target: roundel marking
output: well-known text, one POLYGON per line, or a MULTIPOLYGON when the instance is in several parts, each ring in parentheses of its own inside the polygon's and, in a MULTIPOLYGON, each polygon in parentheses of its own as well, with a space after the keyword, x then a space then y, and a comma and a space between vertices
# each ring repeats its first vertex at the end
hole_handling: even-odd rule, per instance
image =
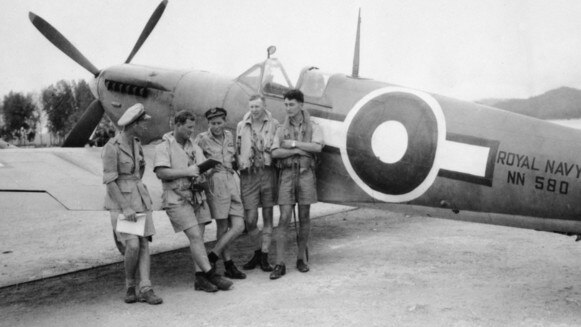
POLYGON ((399 122, 391 120, 382 123, 374 130, 371 141, 372 150, 376 157, 383 162, 390 164, 397 162, 402 159, 402 158, 406 152, 408 145, 408 135, 405 126, 399 122))
POLYGON ((397 87, 386 87, 371 92, 356 103, 345 119, 347 129, 345 142, 340 145, 342 159, 348 172, 355 182, 367 193, 375 199, 387 202, 402 202, 412 200, 420 196, 432 185, 440 168, 438 160, 441 146, 445 140, 446 130, 444 115, 438 102, 431 96, 424 92, 397 87))

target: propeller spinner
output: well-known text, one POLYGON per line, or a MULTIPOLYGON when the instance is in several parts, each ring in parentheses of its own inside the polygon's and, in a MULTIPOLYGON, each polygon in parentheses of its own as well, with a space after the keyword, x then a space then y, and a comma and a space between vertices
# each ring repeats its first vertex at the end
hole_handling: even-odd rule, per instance
MULTIPOLYGON (((74 45, 55 28, 42 18, 34 13, 29 12, 29 17, 32 23, 45 37, 48 40, 71 59, 87 70, 97 79, 101 71, 93 65, 74 45)), ((99 123, 104 114, 104 109, 99 99, 95 99, 84 112, 80 119, 68 135, 63 144, 63 147, 82 147, 87 143, 92 133, 99 123)), ((163 0, 158 6, 148 21, 133 48, 125 63, 129 63, 147 39, 161 17, 167 5, 168 0, 163 0)))

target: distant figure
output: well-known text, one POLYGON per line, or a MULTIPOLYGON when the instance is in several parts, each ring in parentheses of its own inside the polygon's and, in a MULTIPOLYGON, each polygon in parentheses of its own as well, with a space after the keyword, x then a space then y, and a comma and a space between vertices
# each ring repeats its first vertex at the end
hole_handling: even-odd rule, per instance
POLYGON ((304 273, 309 271, 306 255, 310 231, 310 205, 317 202, 315 171, 316 154, 321 152, 324 143, 322 131, 316 123, 310 119, 309 113, 303 109, 304 97, 300 90, 290 90, 283 95, 287 116, 282 124, 278 128, 271 147, 272 157, 277 159, 277 165, 280 171, 279 176, 278 201, 280 208, 281 215, 276 233, 277 253, 276 257, 277 263, 269 279, 277 279, 286 274, 286 267, 284 261, 285 244, 287 229, 294 210, 294 205, 298 202, 298 215, 300 227, 298 238, 298 249, 296 266, 299 271, 304 273))
POLYGON ((252 259, 242 267, 246 270, 254 269, 258 264, 263 271, 269 272, 273 270, 267 259, 272 238, 273 224, 273 209, 276 191, 275 177, 276 173, 271 156, 271 148, 276 130, 278 126, 278 122, 265 107, 265 98, 260 95, 252 95, 249 99, 249 110, 237 127, 237 139, 238 165, 240 172, 241 193, 242 201, 245 211, 246 225, 248 230, 248 234, 256 244, 257 248, 252 259), (259 232, 257 227, 258 213, 258 207, 262 207, 263 225, 262 238, 258 240, 259 232))
POLYGON ((164 301, 153 292, 150 277, 150 260, 149 245, 155 232, 152 216, 152 202, 148 191, 141 180, 145 170, 145 159, 139 137, 145 132, 144 122, 151 118, 145 111, 143 105, 139 103, 127 109, 117 123, 124 129, 118 136, 110 140, 105 146, 102 153, 103 169, 103 181, 107 188, 105 200, 105 209, 110 211, 112 225, 118 241, 125 243, 125 276, 127 289, 125 299, 125 303, 144 302, 151 304, 160 304, 164 301), (119 217, 122 213, 126 220, 136 221, 136 213, 145 213, 145 231, 143 237, 115 231, 119 217), (136 290, 136 275, 138 271, 140 276, 139 291, 136 290))
POLYGON ((208 292, 214 292, 219 289, 228 290, 232 286, 232 282, 215 273, 208 260, 204 243, 203 236, 205 225, 211 223, 210 215, 204 190, 196 187, 202 180, 197 166, 206 160, 200 147, 194 144, 191 138, 194 132, 195 124, 195 115, 185 110, 177 113, 174 119, 174 131, 165 134, 162 139, 162 143, 158 144, 155 149, 154 170, 158 178, 162 180, 163 190, 162 200, 164 208, 176 233, 183 231, 189 240, 190 250, 194 263, 194 269, 199 268, 195 273, 195 279, 194 286, 196 290, 202 290, 208 292))
POLYGON ((224 262, 224 276, 234 279, 245 279, 247 275, 237 269, 231 257, 229 246, 244 231, 243 210, 240 196, 239 179, 233 168, 236 152, 233 133, 225 129, 227 111, 222 108, 213 108, 206 111, 205 116, 209 125, 209 130, 198 135, 195 142, 203 151, 205 157, 217 160, 221 163, 207 173, 209 186, 207 195, 212 217, 217 223, 217 242, 208 257, 213 267, 221 257, 224 262))
POLYGON ((111 138, 115 137, 115 129, 110 127, 106 122, 102 121, 101 121, 94 134, 89 143, 90 146, 101 147, 105 145, 111 138))

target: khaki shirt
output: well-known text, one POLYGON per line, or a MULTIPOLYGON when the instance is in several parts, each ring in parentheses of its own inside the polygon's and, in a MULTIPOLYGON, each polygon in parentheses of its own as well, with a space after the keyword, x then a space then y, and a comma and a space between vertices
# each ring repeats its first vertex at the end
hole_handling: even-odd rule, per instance
MULTIPOLYGON (((192 139, 188 139, 183 147, 175 138, 173 132, 169 132, 164 135, 162 139, 162 143, 158 144, 155 149, 154 164, 154 170, 161 167, 177 169, 182 169, 192 165, 198 165, 206 160, 201 148, 194 144, 192 139)), ((191 178, 185 177, 172 180, 162 180, 163 191, 162 198, 162 205, 164 209, 183 205, 194 197, 191 190, 191 178)))
POLYGON ((235 159, 236 152, 233 134, 228 130, 224 130, 224 136, 222 141, 221 141, 214 137, 210 130, 207 131, 199 134, 194 141, 194 144, 198 145, 202 150, 205 157, 208 158, 214 159, 223 163, 212 169, 214 172, 223 171, 232 171, 232 164, 235 159))
MULTIPOLYGON (((104 147, 102 151, 103 173, 103 183, 107 184, 112 182, 116 182, 122 194, 128 201, 132 209, 137 212, 143 212, 151 210, 152 206, 151 198, 147 189, 141 180, 145 166, 145 161, 141 144, 139 139, 135 138, 133 144, 133 148, 127 143, 123 141, 122 134, 118 134, 115 138, 110 139, 104 147)), ((105 202, 104 206, 106 210, 122 210, 120 204, 116 202, 112 196, 107 192, 105 198, 105 202)))
MULTIPOLYGON (((324 141, 322 129, 320 127, 317 123, 311 120, 312 132, 312 137, 310 142, 319 144, 324 145, 324 141)), ((281 140, 285 140, 284 139, 282 128, 282 125, 280 125, 275 134, 272 145, 271 152, 280 147, 281 140)), ((291 140, 299 140, 300 125, 304 124, 304 120, 300 124, 296 126, 291 122, 290 126, 291 125, 293 129, 293 135, 291 135, 291 140)))
POLYGON ((279 124, 277 120, 273 118, 270 112, 266 111, 259 127, 259 133, 254 132, 252 117, 249 111, 244 117, 243 120, 238 123, 237 128, 237 142, 236 146, 238 150, 238 161, 239 169, 242 170, 255 166, 254 167, 272 166, 271 148, 275 134, 279 124))

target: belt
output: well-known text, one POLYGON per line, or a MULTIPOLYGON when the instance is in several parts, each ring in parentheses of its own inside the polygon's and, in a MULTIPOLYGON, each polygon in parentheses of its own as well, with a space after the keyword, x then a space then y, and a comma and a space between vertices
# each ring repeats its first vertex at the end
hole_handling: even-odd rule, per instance
POLYGON ((191 182, 189 179, 185 178, 182 178, 171 181, 162 181, 162 189, 165 190, 173 190, 177 189, 182 190, 188 190, 191 186, 191 182))
POLYGON ((134 175, 119 175, 117 180, 131 180, 136 182, 137 189, 143 202, 144 203, 147 210, 151 210, 152 208, 151 202, 152 204, 152 202, 146 187, 141 180, 141 179, 134 175))
POLYGON ((260 170, 264 170, 269 169, 272 167, 268 165, 263 165, 265 166, 257 167, 259 166, 255 166, 248 168, 247 168, 240 170, 240 173, 244 175, 256 173, 260 170))

